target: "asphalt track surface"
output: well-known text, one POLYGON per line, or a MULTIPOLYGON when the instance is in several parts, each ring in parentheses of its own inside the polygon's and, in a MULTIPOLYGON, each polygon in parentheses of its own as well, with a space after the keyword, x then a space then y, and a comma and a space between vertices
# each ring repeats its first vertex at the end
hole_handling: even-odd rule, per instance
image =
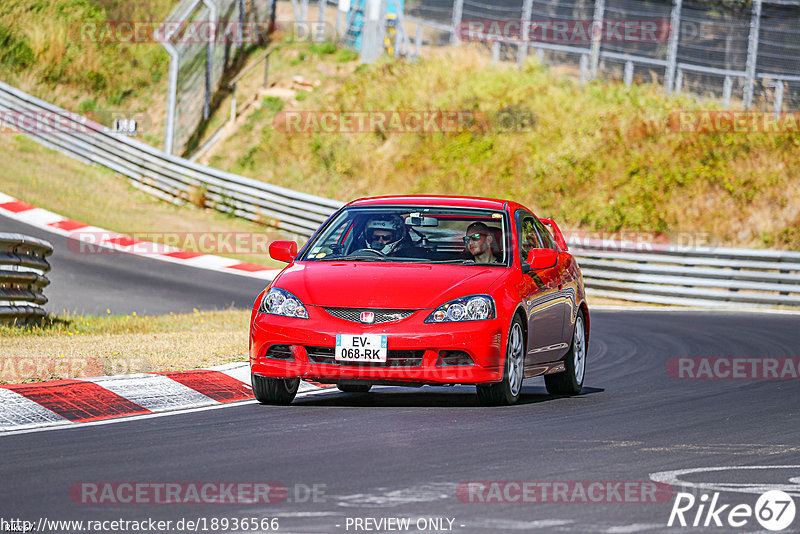
MULTIPOLYGON (((331 392, 299 399, 290 407, 268 407, 249 402, 220 409, 35 433, 0 436, 0 516, 5 518, 107 520, 279 517, 280 532, 358 532, 346 527, 348 518, 453 518, 453 532, 665 532, 672 503, 469 503, 457 498, 458 483, 470 481, 648 481, 651 473, 680 469, 731 466, 779 466, 800 464, 800 429, 798 423, 799 381, 677 380, 666 375, 667 359, 677 356, 796 356, 800 340, 797 315, 596 311, 594 315, 586 382, 582 395, 571 398, 550 398, 537 378, 526 382, 520 405, 501 408, 478 407, 473 388, 382 389, 366 395, 331 392), (68 495, 73 483, 90 482, 273 482, 288 487, 288 501, 276 504, 79 504, 68 495), (305 502, 306 487, 318 486, 317 502, 305 502)), ((796 484, 800 468, 696 473, 683 479, 691 481, 755 484, 796 484)), ((723 492, 720 503, 754 505, 759 491, 749 494, 723 492)), ((753 520, 741 532, 765 531, 753 520)), ((730 532, 717 527, 672 530, 730 532)), ((800 516, 789 531, 797 533, 800 516)))
POLYGON ((0 233, 19 233, 49 241, 54 247, 54 254, 47 258, 53 268, 47 276, 51 283, 43 290, 48 300, 46 310, 52 313, 60 313, 64 310, 84 314, 106 315, 108 308, 114 314, 129 314, 135 311, 138 315, 192 312, 194 307, 200 310, 223 309, 232 306, 243 309, 251 308, 255 298, 266 285, 264 280, 200 269, 141 257, 125 253, 78 254, 68 248, 66 237, 37 228, 0 215, 0 233))
MULTIPOLYGON (((731 527, 666 528, 673 501, 654 503, 466 503, 456 495, 460 483, 474 481, 649 481, 652 473, 693 468, 703 470, 681 478, 696 485, 695 494, 714 494, 701 485, 715 483, 749 491, 747 484, 762 487, 747 493, 722 491, 719 503, 755 505, 758 494, 773 483, 800 490, 800 466, 800 453, 800 382, 796 380, 678 380, 667 375, 667 361, 680 356, 797 357, 800 349, 800 318, 796 315, 754 313, 750 312, 593 311, 586 384, 580 397, 548 397, 540 378, 526 381, 520 405, 490 409, 478 406, 473 388, 379 389, 367 395, 328 392, 297 399, 291 407, 269 407, 247 402, 216 409, 30 433, 0 436, 0 518, 7 520, 155 520, 206 519, 207 532, 231 532, 211 525, 212 518, 279 518, 279 533, 397 532, 386 528, 354 529, 355 518, 411 518, 414 533, 419 518, 453 519, 451 532, 730 532, 731 527), (273 482, 289 488, 284 502, 264 504, 99 504, 75 502, 69 492, 74 483, 103 481, 153 483, 188 482, 273 482), (317 498, 308 498, 307 488, 317 486, 317 498), (735 469, 707 471, 725 465, 735 469)), ((144 276, 160 291, 164 283, 178 284, 177 296, 190 291, 180 283, 185 267, 136 265, 147 260, 125 258, 125 267, 92 265, 97 295, 102 294, 102 277, 124 275, 119 285, 133 289, 144 276)), ((54 280, 78 282, 66 268, 89 260, 70 258, 55 266, 54 280)), ((223 285, 218 306, 238 298, 223 285)), ((764 531, 753 518, 739 532, 764 531)), ((194 272, 187 286, 202 286, 204 274, 194 272)), ((800 532, 800 513, 787 531, 800 532)), ((130 296, 147 305, 148 294, 130 296)), ((188 293, 182 303, 199 297, 188 293)))

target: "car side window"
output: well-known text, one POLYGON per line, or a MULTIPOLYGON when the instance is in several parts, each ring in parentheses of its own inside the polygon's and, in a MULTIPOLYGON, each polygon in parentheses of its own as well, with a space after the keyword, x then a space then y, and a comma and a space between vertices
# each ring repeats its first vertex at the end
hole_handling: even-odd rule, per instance
POLYGON ((558 251, 557 245, 551 233, 539 219, 534 217, 534 224, 538 231, 541 237, 542 242, 544 243, 543 247, 558 251))
POLYGON ((535 222, 539 221, 533 215, 526 211, 522 210, 517 210, 517 227, 519 250, 520 258, 521 262, 526 261, 530 250, 536 248, 541 248, 541 242, 536 230, 535 222))

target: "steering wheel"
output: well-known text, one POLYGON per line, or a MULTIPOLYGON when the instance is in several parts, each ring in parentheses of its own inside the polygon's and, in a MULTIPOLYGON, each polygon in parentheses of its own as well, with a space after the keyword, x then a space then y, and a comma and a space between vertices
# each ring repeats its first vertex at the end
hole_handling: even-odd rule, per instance
POLYGON ((370 257, 370 254, 380 257, 385 258, 389 256, 380 251, 374 249, 366 248, 362 248, 364 249, 359 249, 350 254, 350 256, 354 256, 358 257, 359 256, 370 257))

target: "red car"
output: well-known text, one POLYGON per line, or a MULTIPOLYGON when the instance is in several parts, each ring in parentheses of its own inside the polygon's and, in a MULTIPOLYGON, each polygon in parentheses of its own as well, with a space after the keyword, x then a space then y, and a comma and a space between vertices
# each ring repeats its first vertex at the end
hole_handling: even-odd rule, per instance
POLYGON ((581 272, 554 221, 540 218, 518 203, 502 200, 445 196, 397 196, 361 199, 344 206, 322 225, 298 254, 295 241, 275 241, 270 246, 271 258, 290 263, 256 299, 251 317, 250 358, 253 391, 258 402, 289 405, 295 397, 301 379, 336 385, 344 392, 368 392, 372 385, 409 386, 475 384, 479 400, 486 405, 511 404, 519 399, 523 378, 543 375, 548 393, 578 395, 583 385, 589 333, 589 317, 581 272))

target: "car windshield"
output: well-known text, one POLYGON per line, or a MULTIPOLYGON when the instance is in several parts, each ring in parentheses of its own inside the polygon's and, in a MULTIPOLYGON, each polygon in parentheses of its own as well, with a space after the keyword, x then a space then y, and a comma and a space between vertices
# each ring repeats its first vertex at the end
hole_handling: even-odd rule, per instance
POLYGON ((298 261, 362 261, 473 265, 507 266, 510 262, 508 221, 504 211, 468 208, 421 206, 388 206, 384 207, 351 207, 342 211, 305 247, 298 261))

